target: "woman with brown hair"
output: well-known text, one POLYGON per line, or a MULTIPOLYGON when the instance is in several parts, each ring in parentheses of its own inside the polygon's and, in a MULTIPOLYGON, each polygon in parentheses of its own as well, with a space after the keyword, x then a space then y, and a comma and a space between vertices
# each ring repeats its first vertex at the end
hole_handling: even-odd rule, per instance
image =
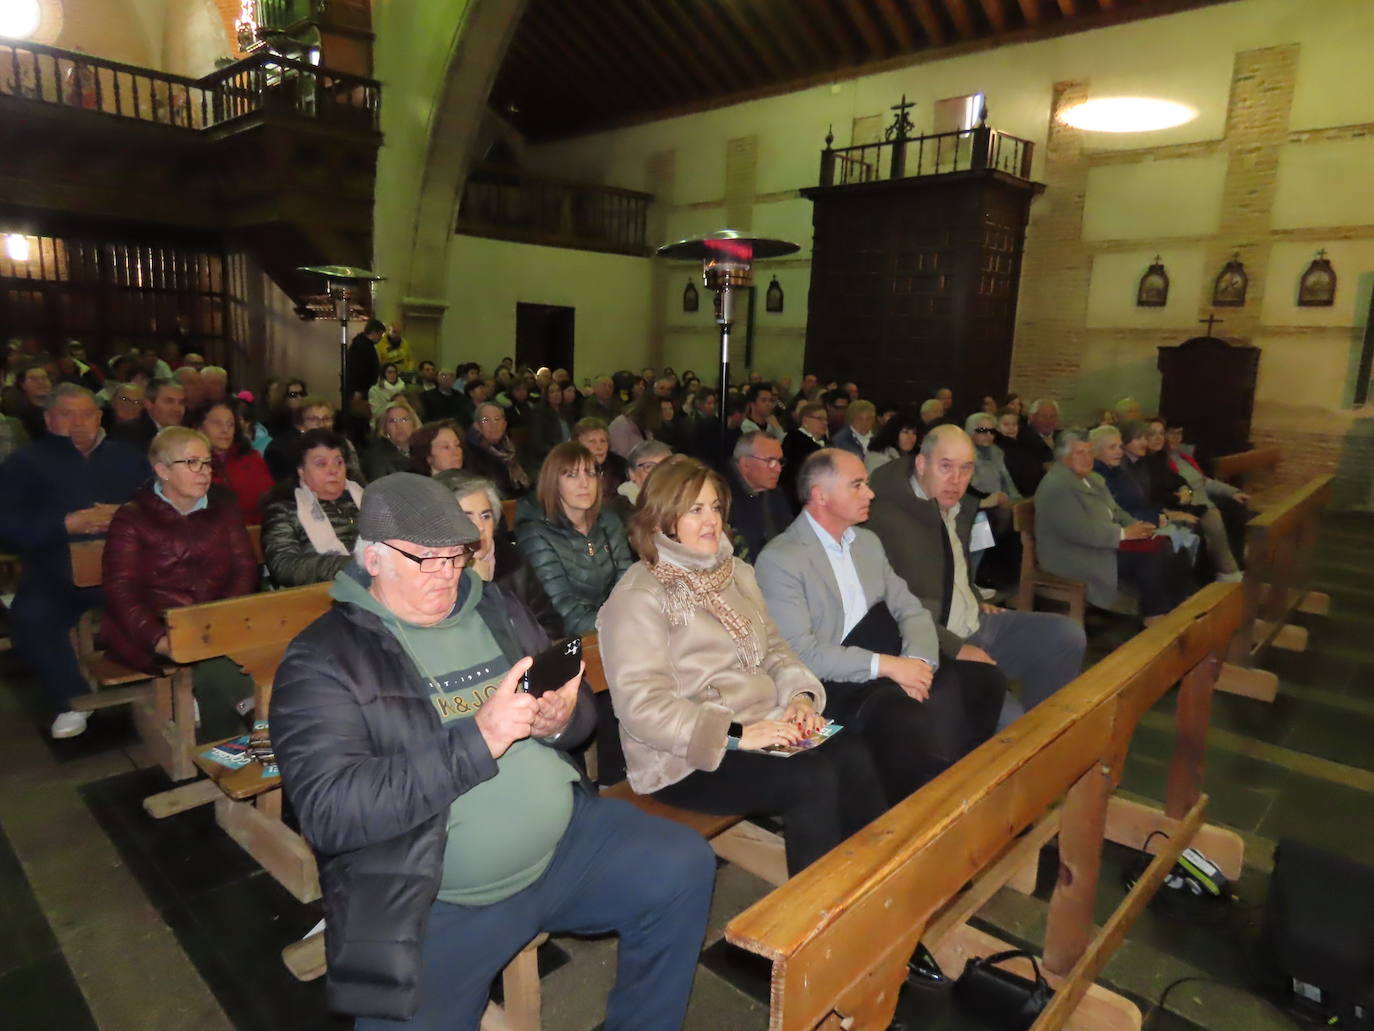
POLYGON ((564 622, 568 635, 583 635, 595 630, 596 613, 633 561, 623 524, 613 512, 602 506, 599 480, 594 458, 584 445, 567 441, 554 447, 541 468, 536 492, 523 498, 516 507, 516 534, 518 543, 564 622))
POLYGON ((462 469, 464 464, 464 453, 460 430, 456 422, 449 418, 425 424, 411 436, 409 445, 410 463, 409 471, 425 476, 434 476, 445 471, 462 469))
POLYGON ((727 528, 729 493, 720 475, 695 459, 678 455, 661 464, 647 480, 631 528, 640 560, 617 585, 597 618, 601 652, 626 759, 628 780, 635 791, 680 807, 713 814, 746 813, 784 816, 788 874, 797 873, 882 813, 888 803, 867 743, 856 734, 842 734, 782 761, 764 752, 815 740, 824 727, 825 689, 778 634, 749 565, 734 558, 727 528))

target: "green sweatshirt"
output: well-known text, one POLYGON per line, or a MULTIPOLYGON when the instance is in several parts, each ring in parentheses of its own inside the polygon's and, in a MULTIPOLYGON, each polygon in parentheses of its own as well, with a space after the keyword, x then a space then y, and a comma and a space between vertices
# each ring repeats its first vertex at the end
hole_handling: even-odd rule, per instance
MULTIPOLYGON (((499 902, 532 884, 545 870, 570 820, 577 772, 551 748, 527 738, 515 743, 497 760, 498 774, 458 796, 449 807, 447 843, 439 899, 448 903, 476 906, 499 902)), ((442 724, 474 716, 511 666, 476 609, 482 587, 482 579, 469 569, 458 608, 447 618, 428 628, 406 623, 384 608, 358 579, 356 565, 337 575, 331 596, 373 612, 394 635, 430 686, 430 698, 442 724)))

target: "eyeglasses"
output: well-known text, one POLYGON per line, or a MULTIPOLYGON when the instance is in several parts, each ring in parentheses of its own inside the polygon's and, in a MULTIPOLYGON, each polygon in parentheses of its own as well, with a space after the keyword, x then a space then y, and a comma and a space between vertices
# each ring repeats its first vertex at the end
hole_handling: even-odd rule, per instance
POLYGON ((499 422, 503 424, 506 420, 504 416, 497 415, 499 416, 492 416, 477 418, 477 422, 482 424, 499 422))
POLYGON ((995 433, 995 428, 990 426, 980 426, 973 429, 972 433, 995 433))
POLYGON ((382 540, 382 544, 418 565, 422 573, 434 573, 451 568, 458 571, 480 550, 480 543, 458 544, 459 554, 451 556, 415 556, 382 540))
POLYGON ((408 424, 413 420, 408 416, 399 416, 386 419, 388 425, 408 424))
POLYGON ((190 472, 195 473, 199 472, 203 469, 207 469, 211 467, 212 463, 210 458, 191 457, 182 459, 173 460, 165 463, 169 465, 184 464, 190 472))
POLYGON ((785 459, 778 457, 765 457, 753 455, 747 455, 746 457, 764 464, 771 469, 780 469, 784 467, 785 463, 785 459))
POLYGON ((305 391, 295 390, 287 392, 285 396, 292 399, 298 399, 306 396, 305 391))

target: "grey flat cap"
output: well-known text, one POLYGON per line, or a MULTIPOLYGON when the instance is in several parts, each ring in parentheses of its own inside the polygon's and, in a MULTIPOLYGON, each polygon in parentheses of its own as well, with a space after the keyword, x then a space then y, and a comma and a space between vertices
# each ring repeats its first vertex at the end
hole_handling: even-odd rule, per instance
POLYGON ((383 477, 368 485, 364 492, 358 524, 359 537, 371 541, 402 540, 426 548, 447 548, 478 541, 481 534, 457 505, 452 492, 431 478, 408 472, 398 472, 383 477))

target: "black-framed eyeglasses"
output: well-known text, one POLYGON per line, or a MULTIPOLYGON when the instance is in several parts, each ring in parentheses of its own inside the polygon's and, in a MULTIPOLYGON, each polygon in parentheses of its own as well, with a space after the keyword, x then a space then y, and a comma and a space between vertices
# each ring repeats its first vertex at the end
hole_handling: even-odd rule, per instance
POLYGON ((995 433, 995 427, 989 426, 980 426, 974 428, 973 433, 995 433))
POLYGON ((193 457, 173 460, 165 463, 169 465, 184 464, 190 472, 195 473, 212 466, 212 461, 208 458, 193 457))
POLYGON ((460 569, 480 550, 480 543, 476 542, 456 545, 459 549, 459 554, 451 556, 415 556, 382 540, 380 543, 417 564, 423 573, 435 573, 447 568, 460 569))

